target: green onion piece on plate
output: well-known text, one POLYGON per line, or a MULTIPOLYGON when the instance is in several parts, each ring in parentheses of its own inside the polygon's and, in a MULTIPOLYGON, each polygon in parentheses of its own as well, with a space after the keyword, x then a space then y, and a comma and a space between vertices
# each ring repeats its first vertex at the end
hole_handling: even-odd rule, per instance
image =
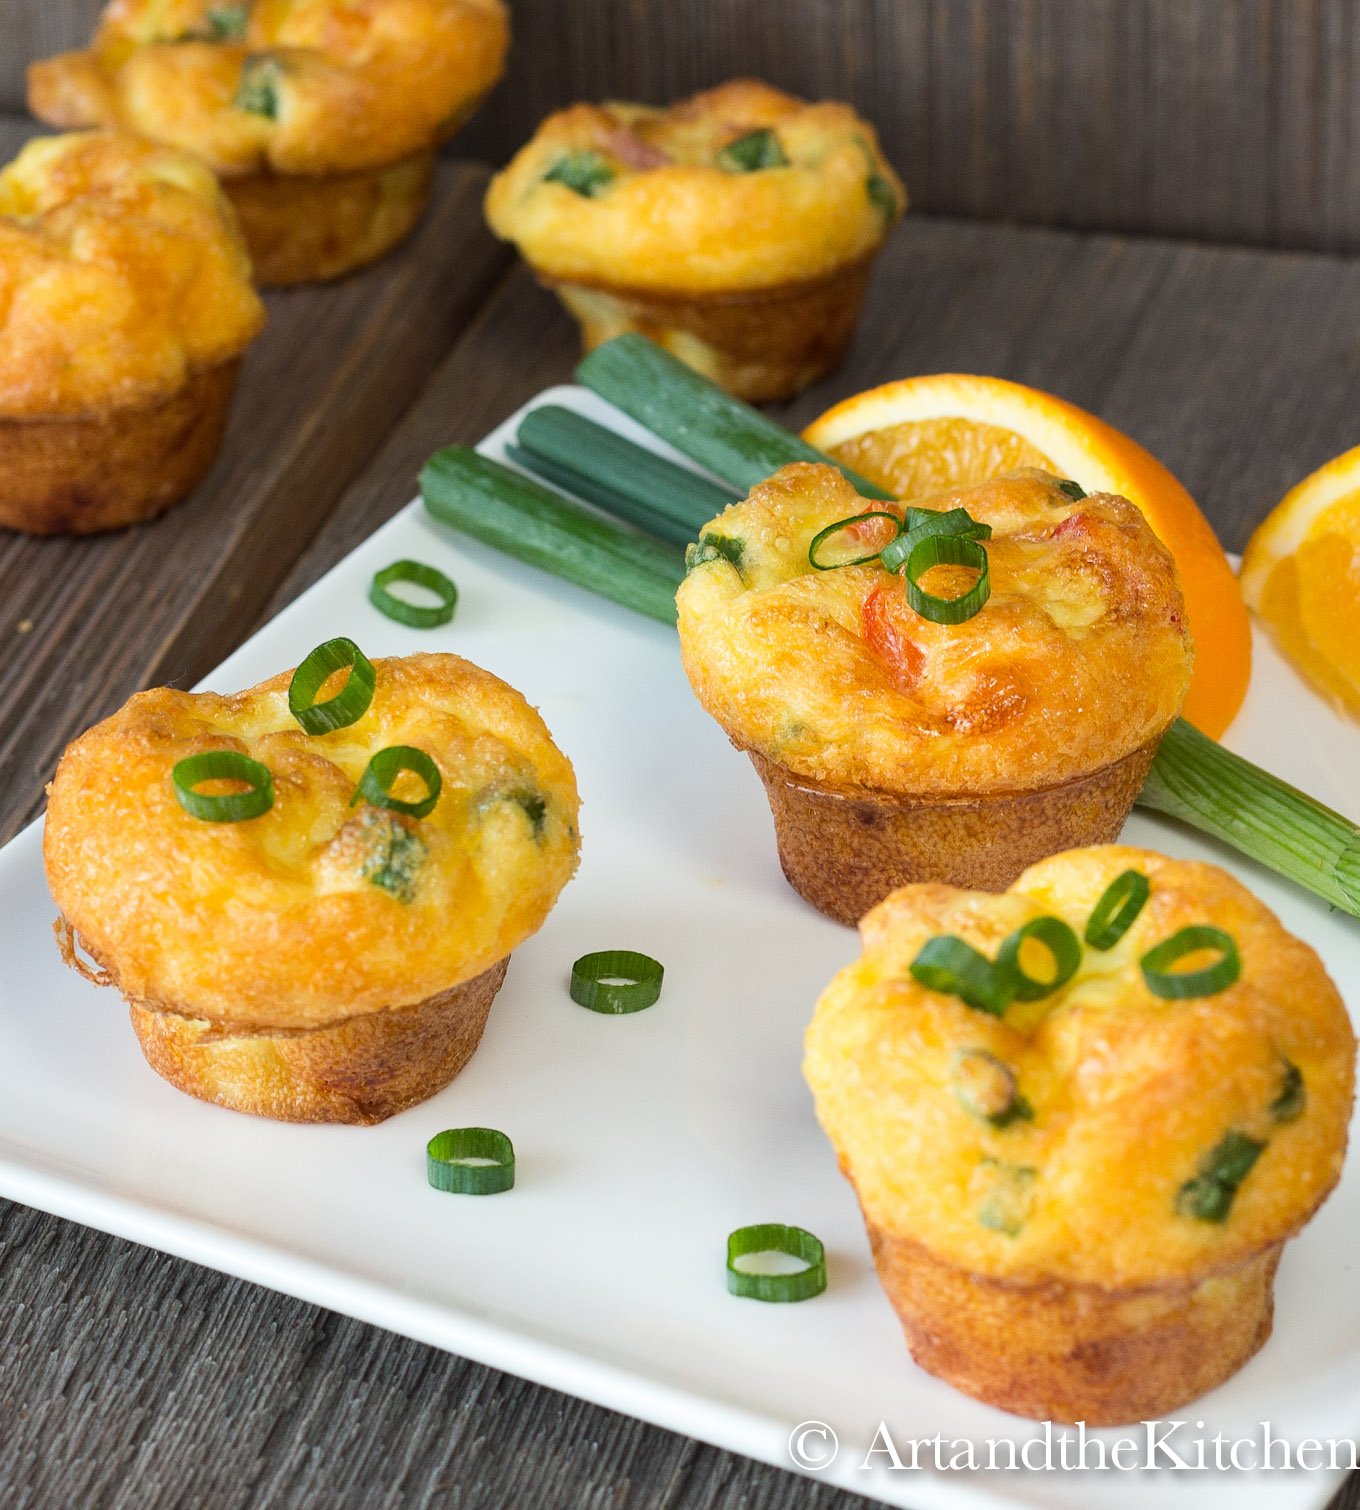
POLYGON ((586 954, 573 963, 569 994, 575 1002, 595 1012, 611 1015, 624 1015, 648 1008, 660 998, 664 974, 663 965, 645 954, 627 950, 610 950, 586 954))
POLYGON ((1175 1201, 1178 1214, 1209 1222, 1220 1223, 1226 1219, 1238 1190, 1265 1147, 1264 1143, 1231 1129, 1203 1160, 1195 1177, 1181 1186, 1175 1201))
POLYGON ((775 131, 769 128, 758 128, 738 137, 724 146, 716 155, 717 165, 725 171, 733 173, 744 173, 789 166, 789 160, 775 131))
POLYGON ((1012 975, 961 939, 950 934, 928 939, 909 968, 913 978, 929 989, 957 997, 970 1007, 1000 1017, 1014 997, 1015 985, 1012 975))
POLYGON ((269 811, 274 802, 274 790, 271 772, 266 766, 237 751, 224 750, 206 752, 180 760, 172 769, 172 782, 176 797, 183 809, 193 817, 208 822, 238 822, 255 818, 269 811), (245 783, 247 790, 224 794, 203 794, 196 789, 203 782, 225 780, 245 783))
POLYGON ((729 1234, 727 1242, 727 1288, 732 1295, 768 1302, 797 1302, 812 1298, 826 1290, 827 1281, 824 1245, 816 1236, 801 1228, 774 1223, 764 1223, 738 1229, 729 1234), (806 1266, 798 1270, 784 1273, 756 1272, 741 1266, 740 1261, 768 1254, 779 1254, 799 1260, 806 1266))
POLYGON ((1082 955, 1081 945, 1074 931, 1062 920, 1051 915, 1033 919, 1012 933, 1002 944, 997 957, 997 965, 1011 973, 1016 998, 1023 1001, 1040 1000, 1054 993, 1069 981, 1080 966, 1082 955), (1025 944, 1031 941, 1042 945, 1052 957, 1053 973, 1051 979, 1041 980, 1028 974, 1020 961, 1025 944))
POLYGON ((288 698, 290 713, 309 735, 322 735, 352 725, 362 717, 372 702, 376 681, 375 667, 351 639, 340 637, 325 642, 312 651, 297 668, 290 683, 288 698), (331 676, 347 667, 350 672, 343 687, 335 696, 319 704, 315 702, 316 695, 331 676))
POLYGON ((427 1145, 427 1179, 432 1188, 449 1193, 487 1195, 510 1190, 515 1183, 515 1157, 512 1141, 501 1131, 484 1127, 443 1130, 430 1139, 427 1145))
POLYGON ((611 184, 616 176, 615 167, 601 154, 590 149, 569 153, 558 159, 544 176, 544 182, 558 183, 583 197, 596 198, 611 184))
POLYGON ((868 563, 878 558, 880 550, 864 552, 867 541, 850 539, 850 543, 840 542, 842 548, 859 553, 835 560, 836 535, 869 521, 880 520, 891 524, 892 534, 889 541, 895 541, 901 529, 901 522, 895 513, 874 510, 861 513, 835 522, 821 530, 813 537, 808 550, 808 561, 814 569, 821 571, 868 563))
POLYGON ((1097 902, 1085 926, 1084 940, 1091 947, 1103 951, 1112 948, 1125 934, 1140 914, 1150 895, 1150 883, 1143 873, 1131 869, 1122 873, 1110 884, 1097 902))
POLYGON ((1181 929, 1142 956, 1141 966, 1145 981, 1153 994, 1166 999, 1188 999, 1214 995, 1232 985, 1241 975, 1241 959, 1235 942, 1230 934, 1210 925, 1193 925, 1181 929), (1220 957, 1209 965, 1193 970, 1178 970, 1174 968, 1179 961, 1203 950, 1215 950, 1220 957))
POLYGON ((351 799, 350 807, 362 801, 419 819, 427 817, 437 804, 442 786, 442 777, 433 759, 423 751, 413 747, 397 745, 385 748, 372 757, 351 799), (427 789, 427 796, 415 801, 399 799, 392 795, 392 789, 402 772, 411 772, 423 781, 427 789))
POLYGON ((449 623, 454 616, 458 595, 456 586, 451 579, 434 567, 411 560, 399 560, 375 574, 369 591, 369 600, 379 611, 397 622, 415 628, 434 628, 449 623), (431 605, 416 604, 394 594, 388 589, 399 583, 409 584, 435 594, 439 601, 431 605))
POLYGON ((953 625, 967 621, 980 612, 990 596, 990 582, 988 556, 984 548, 968 536, 932 533, 916 541, 906 562, 905 579, 908 602, 919 615, 934 623, 953 625), (927 592, 920 584, 920 579, 926 572, 939 565, 954 565, 974 569, 978 575, 972 586, 958 597, 946 598, 927 592))

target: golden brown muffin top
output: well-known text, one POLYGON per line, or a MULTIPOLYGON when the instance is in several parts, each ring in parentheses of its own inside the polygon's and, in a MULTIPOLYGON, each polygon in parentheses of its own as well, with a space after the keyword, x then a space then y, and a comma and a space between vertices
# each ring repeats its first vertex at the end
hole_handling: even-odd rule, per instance
POLYGON ((847 105, 830 102, 810 104, 754 81, 740 79, 662 109, 627 103, 579 104, 550 116, 488 189, 487 214, 493 231, 516 244, 536 270, 550 277, 656 291, 702 292, 766 288, 824 276, 877 251, 906 206, 906 192, 879 149, 876 133, 847 105))
POLYGON ((265 322, 233 213, 212 173, 196 158, 130 137, 96 132, 33 139, 0 174, 0 418, 67 417, 153 403, 178 391, 193 370, 236 358, 265 322))
MULTIPOLYGON (((1174 564, 1133 503, 1111 494, 1073 497, 1047 473, 1029 470, 913 503, 939 511, 961 507, 994 532, 985 542, 992 594, 979 613, 959 625, 930 622, 910 607, 903 579, 876 562, 816 571, 808 560, 811 541, 826 526, 867 510, 894 507, 866 501, 832 466, 788 465, 707 526, 677 597, 683 661, 698 698, 740 747, 754 750, 798 775, 832 786, 914 794, 972 794, 1041 788, 1088 774, 1156 739, 1178 714, 1187 691, 1193 656, 1174 564)), ((937 567, 921 581, 931 590, 950 596, 949 567, 937 567)))
POLYGON ((1340 1176, 1353 1098, 1355 1039, 1344 1005, 1317 956, 1236 880, 1213 865, 1169 859, 1151 851, 1113 846, 1067 852, 1032 866, 1001 896, 919 884, 895 892, 861 921, 863 956, 834 979, 818 1003, 806 1040, 805 1072, 816 1099, 818 1116, 854 1183, 870 1225, 923 1244, 937 1256, 984 1275, 1117 1286, 1173 1282, 1235 1263, 1291 1235, 1309 1218, 1340 1176), (1088 947, 1068 984, 1043 1000, 1014 1002, 998 1017, 914 980, 910 968, 928 939, 952 934, 992 960, 1013 930, 1042 915, 1063 919, 1079 937, 1105 888, 1131 868, 1150 881, 1149 898, 1123 939, 1105 951, 1088 947), (1203 923, 1228 932, 1241 955, 1240 977, 1217 994, 1171 1001, 1151 992, 1139 964, 1144 954, 1185 927, 1203 923), (1211 1190, 1210 1164, 1238 1179, 1235 1192, 1211 1190))
POLYGON ((509 38, 508 10, 500 0, 154 0, 114 0, 105 8, 90 49, 60 55, 29 67, 29 105, 41 119, 58 126, 119 125, 161 142, 195 151, 227 176, 271 170, 285 174, 321 174, 380 167, 433 146, 459 123, 501 75, 509 38))
MULTIPOLYGON (((501 679, 452 654, 421 654, 377 661, 372 706, 355 724, 325 735, 307 735, 288 710, 289 672, 232 696, 156 689, 138 695, 67 748, 50 789, 43 850, 50 888, 65 919, 126 995, 220 1023, 258 1029, 310 1028, 386 1007, 409 1006, 482 973, 539 928, 577 864, 578 800, 573 771, 534 709, 501 679), (171 772, 187 756, 224 749, 245 753, 272 772, 275 796, 271 810, 246 822, 209 822, 189 815, 177 799, 171 772), (416 819, 352 798, 372 755, 395 744, 416 747, 434 759, 443 788, 430 815, 416 819)), ((396 793, 409 801, 424 794, 419 781, 404 775, 396 793)))

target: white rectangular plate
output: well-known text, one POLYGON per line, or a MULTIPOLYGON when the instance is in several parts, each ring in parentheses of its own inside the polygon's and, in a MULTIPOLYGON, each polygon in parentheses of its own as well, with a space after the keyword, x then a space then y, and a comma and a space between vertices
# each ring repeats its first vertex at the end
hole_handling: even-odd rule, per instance
MULTIPOLYGON (((800 1073, 801 1034, 823 983, 856 953, 856 935, 817 916, 781 880, 764 796, 754 774, 689 694, 672 632, 458 537, 412 504, 221 666, 206 685, 233 691, 292 665, 324 638, 350 634, 373 656, 446 648, 489 668, 528 695, 576 766, 583 798, 583 867, 541 933, 517 950, 480 1051, 456 1082, 431 1101, 376 1128, 296 1127, 243 1117, 181 1096, 146 1068, 118 1000, 62 967, 54 942, 36 824, 0 853, 0 1194, 289 1293, 741 1453, 789 1468, 790 1431, 807 1420, 831 1424, 843 1445, 821 1478, 913 1510, 996 1505, 1292 1510, 1323 1504, 1339 1482, 1331 1472, 941 1472, 860 1468, 881 1420, 899 1445, 914 1438, 1030 1440, 1039 1428, 971 1401, 914 1367, 875 1276, 853 1195, 816 1123, 800 1073), (830 1289, 811 1304, 773 1307, 730 1298, 724 1288, 724 1241, 731 1228, 772 1219, 813 1229, 828 1245, 830 1289), (479 1200, 440 1196, 425 1184, 424 1142, 442 1127, 480 1124, 504 1128, 516 1143, 519 1181, 511 1197, 479 1200), (565 978, 577 954, 610 946, 645 950, 666 964, 665 994, 655 1009, 627 1018, 599 1017, 570 1003, 565 978), (462 598, 453 624, 427 633, 397 626, 366 603, 372 573, 402 556, 435 563, 457 580, 462 598)), ((1259 1438, 1261 1420, 1289 1441, 1350 1437, 1360 1426, 1360 1292, 1353 1255, 1360 1226, 1360 1162, 1354 1154, 1340 1190, 1284 1256, 1274 1338, 1230 1383, 1185 1411, 1187 1437, 1259 1438)), ((1228 743, 1357 818, 1360 738, 1259 641, 1251 698, 1228 743)), ((1173 825, 1135 816, 1129 841, 1227 862, 1318 951, 1351 1002, 1360 1002, 1356 924, 1173 825)), ((544 395, 641 434, 580 389, 544 395)), ((483 446, 498 455, 513 419, 483 446)))

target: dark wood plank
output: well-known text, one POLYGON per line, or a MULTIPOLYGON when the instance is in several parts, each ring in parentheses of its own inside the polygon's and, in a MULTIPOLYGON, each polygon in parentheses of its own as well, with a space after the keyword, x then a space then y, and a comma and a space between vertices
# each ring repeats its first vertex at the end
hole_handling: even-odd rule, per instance
MULTIPOLYGON (((877 123, 921 210, 1070 226, 1337 250, 1360 248, 1360 92, 1352 87, 1360 66, 1360 16, 1352 0, 938 0, 643 0, 513 0, 516 41, 508 77, 458 144, 458 151, 499 160, 525 139, 543 113, 576 98, 669 99, 736 73, 754 74, 808 95, 850 99, 877 123)), ((0 0, 0 108, 22 108, 24 62, 86 38, 97 0, 0 0)))
POLYGON ((505 253, 482 228, 480 205, 486 171, 449 162, 444 167, 429 219, 411 244, 379 266, 338 284, 271 295, 269 329, 247 356, 223 454, 195 497, 152 524, 115 535, 83 540, 39 540, 8 534, 0 538, 0 627, 13 657, 0 696, 0 831, 7 835, 31 814, 62 746, 72 735, 148 683, 192 684, 250 629, 288 568, 319 528, 343 488, 373 454, 504 267, 505 253))

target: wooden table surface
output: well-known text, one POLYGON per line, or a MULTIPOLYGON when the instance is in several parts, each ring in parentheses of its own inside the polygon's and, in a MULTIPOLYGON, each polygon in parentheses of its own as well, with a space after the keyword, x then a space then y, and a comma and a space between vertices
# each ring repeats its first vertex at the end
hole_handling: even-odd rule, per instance
MULTIPOLYGON (((0 1483, 10 1506, 242 1506, 263 1504, 656 1507, 853 1507, 859 1498, 702 1445, 321 1310, 19 1206, 0 1203, 0 1483)), ((223 457, 195 498, 150 527, 91 541, 0 540, 0 640, 8 649, 0 706, 0 839, 33 818, 62 745, 142 686, 192 683, 410 498, 419 466, 440 443, 476 440, 542 387, 569 377, 576 355, 574 329, 480 225, 481 166, 448 162, 422 234, 388 263, 337 286, 270 296, 271 327, 249 356, 223 457)), ((994 373, 1056 390, 1132 433, 1180 474, 1233 549, 1291 482, 1360 438, 1360 261, 911 217, 886 253, 850 365, 792 407, 800 421, 845 394, 897 375, 948 369, 994 373)), ((0 162, 31 128, 0 120, 0 162)), ((1360 1489, 1352 1480, 1333 1510, 1360 1510, 1360 1489)))

